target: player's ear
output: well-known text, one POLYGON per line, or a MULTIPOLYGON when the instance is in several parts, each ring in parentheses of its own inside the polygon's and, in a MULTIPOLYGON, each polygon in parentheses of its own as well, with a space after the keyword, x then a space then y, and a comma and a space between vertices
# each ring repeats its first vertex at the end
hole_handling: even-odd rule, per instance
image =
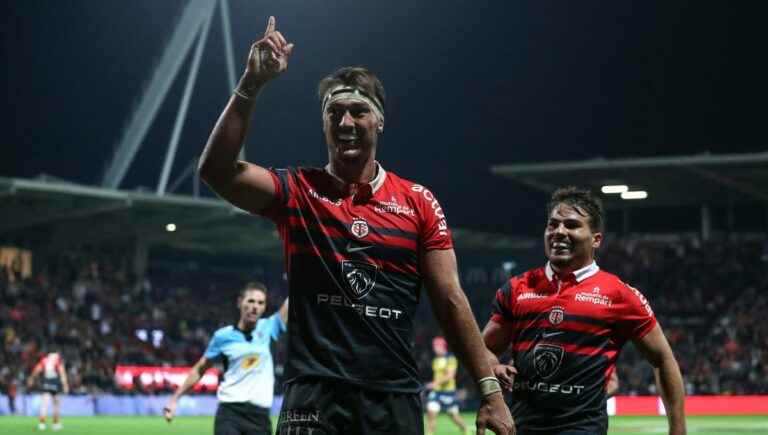
POLYGON ((595 250, 596 249, 600 247, 603 240, 603 234, 602 232, 598 232, 593 234, 592 246, 595 250))

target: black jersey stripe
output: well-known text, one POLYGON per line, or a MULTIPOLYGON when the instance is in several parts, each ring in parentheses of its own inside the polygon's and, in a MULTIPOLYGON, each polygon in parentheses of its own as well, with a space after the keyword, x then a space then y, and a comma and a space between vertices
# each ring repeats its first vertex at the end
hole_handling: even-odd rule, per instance
POLYGON ((529 328, 522 331, 515 337, 515 341, 526 341, 537 342, 541 341, 555 343, 569 344, 582 347, 599 348, 606 348, 609 344, 611 339, 609 336, 599 335, 583 332, 569 330, 540 328, 529 328))
MULTIPOLYGON (((573 315, 565 313, 564 317, 564 321, 567 321, 577 323, 582 323, 607 328, 611 328, 613 324, 605 320, 595 318, 587 316, 573 315)), ((543 312, 533 312, 513 317, 511 320, 518 322, 524 322, 528 323, 532 320, 535 320, 548 317, 548 310, 543 312)))
POLYGON ((329 253, 335 252, 351 259, 360 258, 368 258, 381 261, 408 266, 415 266, 417 262, 417 255, 415 251, 405 248, 382 244, 358 243, 351 243, 348 238, 336 237, 332 237, 317 229, 309 229, 292 227, 289 232, 293 244, 308 246, 315 246, 322 251, 329 253), (347 253, 348 245, 357 251, 347 253))
MULTIPOLYGON (((310 226, 327 227, 334 228, 341 231, 349 231, 347 224, 335 218, 331 217, 318 218, 312 210, 308 210, 304 208, 287 206, 287 214, 290 216, 303 218, 312 217, 311 221, 306 222, 310 226)), ((419 239, 418 233, 393 228, 377 226, 369 224, 369 230, 381 236, 388 237, 397 237, 415 241, 419 239)))

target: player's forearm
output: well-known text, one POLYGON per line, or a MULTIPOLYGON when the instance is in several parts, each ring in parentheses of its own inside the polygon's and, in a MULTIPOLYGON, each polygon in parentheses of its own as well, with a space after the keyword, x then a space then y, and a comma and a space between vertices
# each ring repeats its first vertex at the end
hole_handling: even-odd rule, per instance
POLYGON ((669 356, 663 360, 659 367, 654 369, 657 383, 666 410, 669 426, 669 434, 681 435, 686 433, 684 409, 684 387, 682 377, 677 363, 673 356, 669 356))
POLYGON ((175 400, 179 398, 184 394, 190 390, 201 378, 205 369, 195 366, 190 371, 188 375, 182 384, 174 393, 172 397, 175 400))
POLYGON ((433 304, 435 314, 445 334, 447 340, 459 359, 464 365, 474 380, 492 376, 492 372, 486 356, 486 349, 480 334, 479 328, 475 320, 465 295, 458 289, 448 297, 441 300, 437 304, 433 304))
MULTIPOLYGON (((237 159, 249 129, 257 95, 264 84, 251 84, 247 94, 239 91, 233 94, 214 127, 199 161, 199 171, 201 178, 210 184, 215 184, 218 179, 233 176, 236 172, 237 159)), ((246 79, 241 79, 238 89, 247 87, 243 84, 246 79)))

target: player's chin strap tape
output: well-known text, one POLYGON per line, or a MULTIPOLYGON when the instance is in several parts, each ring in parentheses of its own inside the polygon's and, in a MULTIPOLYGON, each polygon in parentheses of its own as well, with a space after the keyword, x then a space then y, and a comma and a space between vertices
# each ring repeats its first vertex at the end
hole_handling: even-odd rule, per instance
POLYGON ((323 115, 324 115, 328 106, 332 103, 339 100, 351 100, 364 103, 369 106, 374 113, 381 124, 384 124, 384 111, 382 105, 375 96, 372 96, 360 89, 355 87, 344 85, 339 85, 329 90, 325 95, 323 99, 322 110, 323 115))
POLYGON ((477 382, 481 394, 485 397, 498 392, 501 392, 502 390, 499 380, 495 377, 487 377, 479 379, 477 382))

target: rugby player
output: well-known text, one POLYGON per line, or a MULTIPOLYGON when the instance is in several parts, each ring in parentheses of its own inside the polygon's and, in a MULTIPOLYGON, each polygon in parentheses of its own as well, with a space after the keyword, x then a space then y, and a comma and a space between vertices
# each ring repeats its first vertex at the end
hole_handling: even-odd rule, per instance
POLYGON ((670 434, 685 434, 683 382, 677 362, 648 301, 639 291, 599 268, 594 258, 603 238, 603 212, 601 202, 587 191, 571 187, 555 190, 547 207, 547 221, 544 233, 544 247, 548 261, 546 265, 512 278, 496 292, 492 315, 483 332, 489 359, 495 373, 512 391, 512 410, 518 434, 589 435, 607 434, 606 391, 622 346, 631 340, 653 367, 667 414, 670 434), (498 356, 510 347, 515 369, 499 363, 498 356))
POLYGON ((448 352, 447 341, 442 337, 438 336, 433 339, 433 350, 435 354, 432 362, 433 380, 425 387, 430 391, 427 398, 427 435, 434 435, 437 416, 443 408, 451 419, 459 428, 462 434, 467 433, 467 427, 460 415, 456 394, 456 379, 458 364, 456 357, 448 352))
POLYGON ((53 351, 43 356, 34 367, 27 381, 28 388, 32 388, 38 376, 42 374, 40 388, 43 392, 40 404, 38 430, 46 430, 46 423, 48 404, 52 402, 52 429, 55 431, 62 429, 60 406, 60 393, 68 394, 69 390, 68 380, 63 360, 59 352, 53 351))
MULTIPOLYGON (((266 83, 286 70, 293 47, 276 28, 275 19, 270 16, 264 37, 252 45, 244 74, 214 128, 200 160, 199 176, 218 194, 240 208, 275 221, 283 242, 291 305, 285 399, 278 423, 278 433, 349 434, 422 434, 424 430, 418 369, 412 350, 413 328, 423 283, 449 343, 484 395, 475 423, 481 435, 487 426, 498 433, 509 434, 511 419, 487 359, 480 332, 459 282, 451 235, 440 203, 428 188, 388 172, 376 159, 377 144, 385 126, 385 91, 379 79, 365 68, 342 68, 319 82, 318 93, 321 103, 319 109, 329 158, 326 167, 271 169, 236 159, 249 128, 258 95, 266 83)), ((279 144, 262 144, 263 155, 279 144)), ((283 126, 285 140, 291 132, 283 126)), ((303 128, 314 128, 311 119, 303 128)))

